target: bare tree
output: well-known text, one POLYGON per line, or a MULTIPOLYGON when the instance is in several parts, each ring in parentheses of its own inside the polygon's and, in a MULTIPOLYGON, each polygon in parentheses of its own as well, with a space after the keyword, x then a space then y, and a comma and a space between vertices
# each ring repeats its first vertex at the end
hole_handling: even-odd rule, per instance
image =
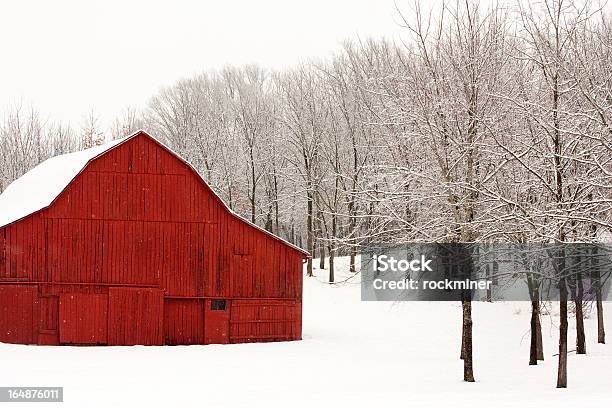
POLYGON ((26 108, 19 102, 9 107, 5 113, 4 118, 0 126, 0 139, 1 143, 0 154, 0 191, 4 190, 11 182, 48 157, 49 153, 44 138, 44 124, 37 110, 31 106, 26 108))
POLYGON ((243 155, 246 159, 246 175, 248 198, 250 206, 250 218, 252 222, 256 223, 258 202, 258 189, 267 170, 267 152, 260 150, 261 146, 265 145, 264 139, 271 137, 274 126, 274 117, 271 107, 272 103, 269 96, 268 89, 269 84, 267 72, 258 66, 252 65, 239 70, 227 68, 223 73, 228 95, 228 100, 235 119, 235 128, 239 135, 244 151, 243 155))
MULTIPOLYGON (((287 131, 288 142, 292 149, 292 156, 289 161, 298 171, 303 182, 306 201, 306 224, 307 250, 312 254, 314 253, 315 233, 315 199, 319 187, 320 177, 320 164, 321 144, 325 134, 329 111, 328 105, 324 103, 322 96, 323 88, 319 78, 307 66, 303 65, 298 68, 276 78, 276 84, 283 96, 284 102, 284 110, 280 120, 287 131)), ((313 275, 312 259, 309 259, 307 267, 308 277, 313 275)))
POLYGON ((105 138, 103 133, 101 129, 100 121, 98 115, 92 107, 83 118, 81 128, 81 149, 87 149, 104 143, 105 138))
POLYGON ((128 107, 123 109, 118 117, 114 121, 110 129, 112 138, 117 139, 128 135, 144 127, 144 121, 141 113, 136 109, 132 107, 128 107))
MULTIPOLYGON (((408 207, 402 213, 414 232, 443 241, 467 243, 483 240, 481 232, 484 228, 479 212, 484 209, 480 193, 490 176, 483 170, 491 167, 482 150, 492 136, 490 131, 496 127, 494 119, 499 104, 490 94, 499 84, 506 60, 505 15, 498 7, 484 12, 475 4, 466 3, 443 8, 438 18, 426 17, 417 3, 413 11, 414 21, 410 21, 402 15, 405 26, 412 35, 412 45, 407 50, 407 55, 401 59, 404 74, 384 86, 394 104, 400 102, 391 121, 403 125, 398 137, 411 141, 393 144, 400 146, 422 145, 428 153, 420 152, 416 158, 412 155, 408 166, 399 170, 409 177, 401 186, 406 186, 415 177, 420 179, 420 189, 430 189, 424 199, 445 198, 440 202, 442 213, 434 215, 438 221, 413 228, 416 219, 408 207), (435 172, 431 173, 427 163, 435 165, 435 172)), ((471 294, 464 293, 462 304, 462 338, 461 357, 464 362, 464 381, 473 382, 471 294)), ((412 194, 412 188, 403 188, 402 198, 412 194)))

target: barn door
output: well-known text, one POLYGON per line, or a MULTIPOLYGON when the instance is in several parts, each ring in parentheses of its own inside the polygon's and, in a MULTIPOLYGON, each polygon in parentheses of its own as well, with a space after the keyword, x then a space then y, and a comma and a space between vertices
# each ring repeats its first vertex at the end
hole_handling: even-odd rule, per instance
POLYGON ((163 291, 153 288, 127 288, 116 287, 109 288, 108 343, 112 345, 162 345, 164 340, 163 325, 163 291))
POLYGON ((55 345, 59 344, 59 296, 55 295, 46 294, 41 296, 40 301, 40 321, 38 342, 42 345, 55 345))
POLYGON ((30 285, 0 285, 0 342, 22 344, 36 344, 36 310, 38 307, 38 290, 36 286, 30 285))
POLYGON ((205 338, 205 344, 225 344, 229 343, 229 333, 230 301, 223 299, 210 299, 205 301, 205 316, 204 320, 205 324, 205 328, 204 332, 205 338))
POLYGON ((169 345, 181 345, 204 344, 204 301, 200 299, 170 299, 166 298, 164 301, 164 344, 169 345))
POLYGON ((108 296, 104 294, 90 294, 68 293, 59 295, 59 341, 63 344, 107 344, 108 326, 108 296))

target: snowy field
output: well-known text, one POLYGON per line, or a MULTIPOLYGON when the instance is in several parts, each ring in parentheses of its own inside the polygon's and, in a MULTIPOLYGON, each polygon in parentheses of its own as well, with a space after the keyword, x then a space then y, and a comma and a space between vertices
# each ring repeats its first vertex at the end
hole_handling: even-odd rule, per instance
MULTIPOLYGON (((544 316, 543 330, 546 361, 535 367, 528 366, 529 329, 529 305, 525 303, 475 303, 474 308, 474 358, 476 383, 462 383, 462 363, 459 359, 461 308, 455 303, 361 303, 358 279, 334 286, 324 283, 326 271, 317 271, 317 278, 305 278, 303 341, 281 343, 174 347, 49 347, 0 344, 0 386, 64 386, 64 403, 56 405, 67 407, 285 407, 447 407, 596 407, 612 402, 612 345, 599 345, 594 341, 596 320, 592 316, 586 321, 588 356, 578 356, 573 353, 569 355, 568 390, 556 390, 556 316, 544 316)), ((612 327, 612 307, 605 303, 607 329, 612 327)), ((574 341, 573 327, 570 322, 570 350, 574 341)), ((340 274, 338 281, 348 276, 340 274)))

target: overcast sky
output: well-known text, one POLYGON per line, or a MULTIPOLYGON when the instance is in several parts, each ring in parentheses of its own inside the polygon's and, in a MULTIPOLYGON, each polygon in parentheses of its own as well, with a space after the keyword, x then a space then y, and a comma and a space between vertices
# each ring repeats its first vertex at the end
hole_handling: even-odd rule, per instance
POLYGON ((78 127, 86 111, 94 108, 107 127, 122 108, 129 106, 143 107, 159 87, 206 69, 219 68, 227 64, 257 63, 274 68, 289 66, 308 57, 324 56, 336 48, 343 39, 372 36, 398 38, 400 30, 393 0, 291 0, 191 1, 187 0, 153 1, 16 0, 0 2, 0 109, 16 101, 32 104, 49 120, 68 120, 78 127))

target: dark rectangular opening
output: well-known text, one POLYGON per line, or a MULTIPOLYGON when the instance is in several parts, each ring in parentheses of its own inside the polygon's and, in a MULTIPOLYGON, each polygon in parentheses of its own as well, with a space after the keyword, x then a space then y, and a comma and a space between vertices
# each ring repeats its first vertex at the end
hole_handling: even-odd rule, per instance
POLYGON ((211 310, 225 310, 226 302, 225 300, 215 299, 214 298, 211 302, 211 310))

